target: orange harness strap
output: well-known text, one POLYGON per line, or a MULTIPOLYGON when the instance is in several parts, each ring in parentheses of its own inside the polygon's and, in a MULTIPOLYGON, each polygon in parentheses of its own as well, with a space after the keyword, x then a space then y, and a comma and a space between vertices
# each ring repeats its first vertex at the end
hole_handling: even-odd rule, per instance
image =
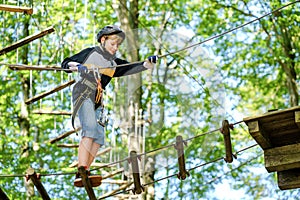
POLYGON ((97 89, 96 93, 98 94, 96 94, 95 103, 97 104, 102 101, 103 89, 101 83, 101 79, 97 79, 97 89))

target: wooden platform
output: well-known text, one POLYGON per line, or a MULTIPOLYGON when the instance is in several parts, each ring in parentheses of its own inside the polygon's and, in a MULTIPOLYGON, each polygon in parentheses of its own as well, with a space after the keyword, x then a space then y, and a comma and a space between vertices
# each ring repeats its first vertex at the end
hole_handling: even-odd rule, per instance
POLYGON ((250 134, 263 149, 268 149, 273 147, 277 147, 284 146, 292 144, 300 143, 300 106, 296 106, 298 107, 293 107, 288 109, 275 111, 266 113, 262 115, 256 116, 254 117, 244 118, 244 122, 248 125, 249 131, 250 134))
POLYGON ((300 181, 299 177, 300 171, 300 106, 287 109, 269 112, 258 116, 245 118, 244 121, 248 126, 249 132, 254 139, 261 147, 264 151, 265 166, 268 172, 277 172, 278 178, 278 184, 280 189, 292 189, 300 187, 300 181))

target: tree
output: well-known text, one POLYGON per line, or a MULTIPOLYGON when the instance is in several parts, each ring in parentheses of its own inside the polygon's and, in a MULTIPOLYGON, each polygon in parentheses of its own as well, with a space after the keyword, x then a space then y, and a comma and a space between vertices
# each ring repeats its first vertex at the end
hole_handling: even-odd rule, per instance
MULTIPOLYGON (((298 86, 299 62, 298 58, 299 44, 297 34, 299 30, 298 4, 294 4, 242 28, 223 35, 209 42, 190 47, 212 36, 220 34, 284 5, 285 2, 272 1, 264 2, 258 0, 237 2, 229 1, 162 1, 158 2, 142 1, 70 1, 53 0, 36 2, 28 1, 18 1, 17 6, 33 6, 34 12, 33 16, 1 11, 1 49, 22 38, 50 26, 54 27, 56 31, 21 48, 1 56, 2 62, 35 65, 60 65, 62 59, 88 46, 96 45, 95 36, 99 28, 107 24, 120 24, 130 34, 133 30, 137 43, 128 51, 129 46, 121 50, 121 56, 133 61, 146 59, 148 55, 155 54, 161 56, 154 71, 132 77, 139 87, 133 101, 141 108, 148 124, 143 127, 146 134, 145 152, 170 145, 175 142, 175 137, 180 134, 185 139, 213 130, 217 131, 190 140, 185 147, 186 165, 192 175, 182 182, 173 177, 150 184, 153 190, 144 193, 148 199, 183 199, 216 198, 215 192, 222 183, 232 185, 232 189, 242 189, 247 197, 252 198, 274 197, 283 198, 297 195, 297 190, 280 192, 274 184, 274 174, 256 173, 257 169, 264 169, 260 148, 253 148, 242 154, 231 164, 219 161, 193 169, 197 166, 223 157, 225 151, 222 137, 218 130, 224 117, 235 123, 241 114, 247 116, 275 108, 283 108, 298 105, 299 101, 298 86)), ((71 111, 71 93, 69 88, 25 107, 24 100, 76 77, 76 75, 50 71, 13 71, 1 65, 0 103, 1 159, 0 175, 23 175, 28 167, 32 167, 45 176, 41 179, 51 198, 64 199, 71 197, 79 199, 86 195, 85 191, 72 186, 75 169, 68 167, 76 158, 76 149, 58 147, 55 143, 50 145, 49 140, 71 129, 69 116, 38 115, 33 112, 38 109, 63 110, 71 111), (24 148, 27 154, 25 158, 21 158, 24 148), (28 109, 28 116, 23 114, 24 108, 28 109)), ((178 173, 177 154, 172 146, 147 155, 149 178, 144 181, 148 183, 178 173)), ((135 87, 130 81, 115 79, 106 91, 108 98, 106 106, 116 121, 125 117, 130 102, 125 88, 135 87), (111 95, 115 91, 117 96, 111 95)), ((110 155, 104 155, 96 162, 108 162, 122 159, 128 156, 128 142, 121 137, 122 130, 110 121, 107 130, 107 144, 114 147, 110 155)), ((26 199, 23 176, 0 178, 1 188, 11 199, 26 199)), ((234 152, 254 143, 249 135, 245 126, 241 122, 232 132, 234 152)), ((115 185, 104 184, 94 190, 97 197, 119 187, 115 185)), ((74 134, 62 140, 57 144, 77 144, 78 138, 74 134)), ((96 171, 102 174, 112 171, 117 168, 104 168, 96 171)), ((128 163, 122 161, 117 167, 127 167, 128 163)), ((122 179, 123 175, 116 175, 114 179, 122 179)), ((39 199, 37 194, 31 199, 39 199)))

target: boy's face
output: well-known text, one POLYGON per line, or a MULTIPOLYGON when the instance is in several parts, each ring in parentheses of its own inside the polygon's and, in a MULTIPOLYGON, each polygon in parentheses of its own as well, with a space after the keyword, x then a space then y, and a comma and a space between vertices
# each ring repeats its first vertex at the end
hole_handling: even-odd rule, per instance
POLYGON ((111 55, 115 55, 118 50, 120 45, 121 45, 122 41, 121 42, 119 37, 102 37, 101 39, 101 43, 105 45, 104 46, 107 52, 108 51, 111 55))

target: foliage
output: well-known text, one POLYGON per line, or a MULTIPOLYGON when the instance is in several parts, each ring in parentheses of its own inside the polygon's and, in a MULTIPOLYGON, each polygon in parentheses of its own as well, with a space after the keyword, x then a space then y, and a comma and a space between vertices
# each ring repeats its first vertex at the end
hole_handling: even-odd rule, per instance
MULTIPOLYGON (((139 57, 143 59, 152 54, 162 55, 154 70, 142 74, 143 83, 141 87, 143 92, 141 102, 144 116, 148 123, 145 127, 146 139, 145 152, 175 143, 176 135, 181 135, 185 139, 205 134, 188 141, 185 147, 186 165, 187 169, 192 169, 188 178, 182 182, 175 177, 155 183, 155 199, 212 199, 221 197, 215 193, 221 185, 230 185, 231 190, 242 191, 243 197, 251 199, 296 197, 298 190, 281 192, 277 188, 274 175, 265 172, 260 148, 256 147, 239 154, 232 164, 227 164, 221 160, 211 163, 209 162, 223 157, 225 152, 222 136, 218 130, 224 117, 235 123, 240 117, 252 115, 274 108, 286 108, 290 106, 291 91, 288 86, 288 75, 284 68, 284 63, 288 63, 300 75, 299 58, 299 4, 294 4, 280 11, 280 15, 272 15, 208 42, 180 52, 183 48, 222 33, 256 18, 287 3, 288 2, 255 0, 249 1, 182 1, 173 1, 139 1, 139 29, 135 30, 139 35, 139 57), (291 53, 284 50, 287 45, 292 45, 291 53), (285 44, 287 40, 283 37, 288 37, 290 44, 285 44), (283 30, 287 30, 290 35, 285 35, 283 30)), ((76 159, 77 153, 75 149, 60 148, 55 144, 49 144, 50 140, 71 129, 69 116, 37 115, 32 112, 39 109, 60 110, 71 111, 71 88, 67 88, 28 106, 29 135, 21 135, 20 124, 26 94, 23 93, 22 83, 29 82, 29 98, 37 95, 71 79, 77 79, 76 75, 51 71, 13 71, 1 64, 0 103, 0 175, 20 175, 22 176, 0 178, 0 186, 11 199, 26 199, 26 190, 23 176, 30 165, 39 173, 50 176, 42 176, 42 181, 51 199, 85 199, 86 194, 83 189, 74 188, 72 184, 75 169, 68 167, 76 159), (27 156, 23 156, 24 151, 30 152, 27 156), (56 173, 64 174, 56 177, 56 173), (28 145, 28 149, 23 148, 28 145)), ((30 16, 18 13, 0 11, 1 49, 21 39, 25 28, 24 23, 29 20, 29 36, 53 25, 56 31, 27 45, 28 49, 28 63, 22 63, 23 47, 1 56, 1 62, 40 65, 60 65, 62 59, 77 52, 86 47, 96 45, 95 36, 99 28, 107 24, 118 24, 118 18, 112 6, 117 1, 80 1, 45 0, 41 1, 16 1, 18 6, 33 6, 34 14, 30 16)), ((98 163, 127 158, 128 142, 120 127, 114 127, 120 118, 120 113, 112 113, 116 106, 123 105, 127 87, 118 79, 114 79, 107 90, 107 108, 113 118, 107 129, 107 145, 114 147, 112 153, 97 159, 98 163)), ((155 180, 178 173, 177 155, 174 146, 149 154, 146 158, 155 162, 152 170, 155 180)), ((233 149, 237 151, 253 144, 253 140, 249 135, 244 124, 238 124, 232 132, 233 149)), ((118 187, 105 184, 94 190, 97 197, 118 187)), ((58 143, 78 144, 78 136, 72 135, 58 143)), ((133 50, 126 46, 120 51, 122 56, 133 50)), ((128 163, 122 162, 116 166, 128 169, 128 163)), ((130 16, 130 9, 124 7, 128 4, 120 4, 130 16)), ((100 173, 116 169, 99 169, 100 173)), ((31 199, 41 199, 38 195, 31 199)), ((4 5, 9 1, 0 1, 4 5)), ((295 84, 300 85, 297 78, 295 84)), ((225 200, 231 197, 223 196, 225 200)))

